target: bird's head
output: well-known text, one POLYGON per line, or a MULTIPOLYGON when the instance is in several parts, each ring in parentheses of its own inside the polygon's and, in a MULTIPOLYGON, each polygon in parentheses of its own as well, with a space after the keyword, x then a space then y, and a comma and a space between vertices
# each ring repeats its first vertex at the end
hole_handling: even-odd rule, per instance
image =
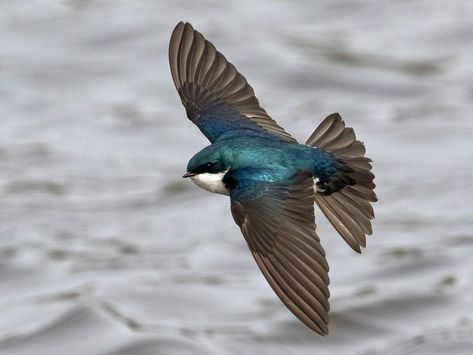
POLYGON ((212 146, 208 146, 202 150, 192 157, 187 166, 187 171, 184 177, 190 177, 201 174, 217 174, 222 173, 228 170, 228 168, 223 160, 219 151, 212 146))
POLYGON ((187 171, 183 176, 184 178, 189 177, 200 187, 211 192, 228 195, 228 190, 222 180, 229 168, 222 157, 219 151, 212 146, 210 146, 205 148, 193 157, 192 157, 187 166, 187 171))

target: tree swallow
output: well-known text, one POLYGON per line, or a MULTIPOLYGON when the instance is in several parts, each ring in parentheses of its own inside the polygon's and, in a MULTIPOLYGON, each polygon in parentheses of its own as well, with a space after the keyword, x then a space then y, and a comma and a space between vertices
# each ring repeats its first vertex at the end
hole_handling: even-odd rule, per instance
POLYGON ((259 104, 252 88, 231 63, 189 23, 179 22, 172 33, 169 48, 169 58, 172 77, 188 117, 212 143, 192 157, 188 164, 184 177, 190 177, 198 186, 211 192, 230 196, 232 214, 243 235, 256 262, 269 284, 284 304, 305 324, 319 334, 328 335, 329 289, 328 266, 323 248, 315 231, 314 201, 344 240, 358 253, 366 244, 366 235, 372 235, 371 219, 375 218, 371 202, 377 201, 371 162, 365 155, 365 146, 356 138, 352 128, 347 127, 339 114, 335 113, 326 117, 304 144, 300 144, 271 118, 259 104))

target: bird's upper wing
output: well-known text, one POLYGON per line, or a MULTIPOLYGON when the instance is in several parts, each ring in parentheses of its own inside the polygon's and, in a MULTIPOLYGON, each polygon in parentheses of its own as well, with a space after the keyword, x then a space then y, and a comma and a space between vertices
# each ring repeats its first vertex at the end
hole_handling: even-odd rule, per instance
POLYGON ((252 180, 237 180, 235 188, 230 191, 232 213, 235 221, 240 227, 256 262, 270 285, 285 305, 304 323, 316 332, 323 335, 328 333, 329 290, 328 265, 325 258, 325 253, 315 232, 314 209, 314 192, 312 176, 299 175, 286 182, 269 183, 252 180))
POLYGON ((252 88, 246 80, 224 56, 208 41, 188 23, 179 22, 175 28, 170 39, 169 52, 169 58, 172 77, 186 111, 189 119, 196 124, 208 139, 212 142, 216 140, 224 133, 239 129, 240 133, 257 131, 287 142, 295 142, 297 141, 282 128, 261 108, 252 88))

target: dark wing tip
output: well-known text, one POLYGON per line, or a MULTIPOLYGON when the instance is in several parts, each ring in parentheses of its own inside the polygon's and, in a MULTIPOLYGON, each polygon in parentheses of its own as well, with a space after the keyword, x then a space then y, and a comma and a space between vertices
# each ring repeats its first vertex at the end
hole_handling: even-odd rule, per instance
POLYGON ((195 32, 196 32, 190 23, 180 21, 175 27, 171 35, 169 45, 169 59, 171 74, 177 89, 181 87, 185 79, 183 71, 186 67, 186 63, 182 60, 187 60, 187 56, 185 52, 189 51, 195 32))

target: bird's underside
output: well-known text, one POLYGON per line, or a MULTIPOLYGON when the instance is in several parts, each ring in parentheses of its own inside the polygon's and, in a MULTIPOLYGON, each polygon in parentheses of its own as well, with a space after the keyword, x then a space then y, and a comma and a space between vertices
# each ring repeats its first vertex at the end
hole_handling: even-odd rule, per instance
MULTIPOLYGON (((324 149, 340 160, 351 174, 351 183, 330 194, 315 191, 313 175, 305 173, 299 173, 284 181, 266 182, 253 179, 247 171, 236 171, 225 175, 224 181, 230 195, 232 214, 248 244, 252 255, 269 284, 285 305, 304 323, 316 332, 323 335, 328 334, 329 290, 328 266, 323 248, 315 231, 314 201, 345 241, 358 253, 366 244, 366 235, 372 234, 371 223, 374 213, 370 203, 376 201, 370 159, 365 157, 365 147, 356 138, 352 128, 347 128, 338 113, 326 117, 305 144, 324 149)), ((259 104, 253 90, 246 80, 220 52, 188 23, 179 22, 172 34, 169 49, 169 58, 172 77, 188 117, 213 144, 232 135, 257 135, 289 144, 297 144, 296 140, 274 121, 259 104)))

